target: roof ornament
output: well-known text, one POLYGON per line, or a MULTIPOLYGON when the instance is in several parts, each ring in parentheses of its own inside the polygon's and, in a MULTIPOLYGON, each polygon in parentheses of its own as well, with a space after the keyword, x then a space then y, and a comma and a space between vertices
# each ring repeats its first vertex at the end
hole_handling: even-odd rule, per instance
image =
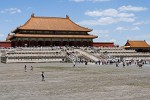
POLYGON ((69 19, 69 15, 66 15, 66 18, 69 19))
POLYGON ((33 14, 32 12, 31 17, 34 17, 34 13, 33 14))

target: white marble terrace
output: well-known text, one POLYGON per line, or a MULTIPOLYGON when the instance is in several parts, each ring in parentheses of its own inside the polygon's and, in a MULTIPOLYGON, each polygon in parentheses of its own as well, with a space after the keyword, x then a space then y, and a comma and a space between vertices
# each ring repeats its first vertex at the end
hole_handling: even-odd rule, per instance
POLYGON ((116 58, 133 59, 146 59, 150 60, 150 53, 141 53, 137 52, 134 50, 126 50, 120 47, 111 47, 113 48, 107 47, 102 48, 92 47, 55 47, 19 47, 17 48, 2 48, 0 49, 1 53, 1 62, 8 63, 19 62, 17 63, 26 62, 59 62, 68 61, 66 60, 70 59, 70 61, 75 61, 88 60, 96 62, 97 61, 112 59, 116 58))

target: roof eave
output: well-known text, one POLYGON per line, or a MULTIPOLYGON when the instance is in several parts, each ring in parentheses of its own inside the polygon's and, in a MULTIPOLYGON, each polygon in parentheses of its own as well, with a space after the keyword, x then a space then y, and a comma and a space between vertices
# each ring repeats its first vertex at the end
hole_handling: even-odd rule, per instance
POLYGON ((18 29, 18 28, 13 31, 17 32, 17 30, 29 30, 36 31, 36 30, 41 31, 71 31, 84 32, 91 32, 92 30, 93 29, 81 30, 54 30, 42 29, 32 29, 20 28, 18 29))
MULTIPOLYGON (((79 36, 75 36, 75 35, 70 35, 70 37, 68 37, 68 35, 63 35, 64 36, 64 38, 88 38, 88 39, 94 39, 94 38, 97 38, 98 36, 94 36, 94 35, 87 35, 86 37, 85 35, 81 35, 82 37, 79 36), (67 37, 66 36, 67 36, 67 37), (85 36, 85 37, 84 36, 85 36)), ((38 38, 44 35, 28 35, 27 33, 26 35, 18 35, 18 34, 15 34, 13 35, 14 37, 29 37, 30 38, 30 37, 35 37, 35 38, 38 38)), ((62 36, 61 37, 58 37, 57 35, 53 35, 55 38, 62 38, 62 36), (56 36, 56 37, 55 36, 56 36)), ((48 36, 44 36, 43 38, 53 38, 48 36)))

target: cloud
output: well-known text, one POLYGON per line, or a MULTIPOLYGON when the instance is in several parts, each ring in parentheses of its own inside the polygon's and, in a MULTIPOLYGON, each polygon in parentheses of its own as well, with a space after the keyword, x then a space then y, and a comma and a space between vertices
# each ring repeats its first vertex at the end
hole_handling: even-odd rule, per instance
POLYGON ((106 38, 110 36, 107 34, 104 35, 105 39, 106 38))
POLYGON ((129 27, 131 28, 123 27, 120 26, 118 27, 114 30, 119 31, 126 31, 128 30, 137 31, 141 29, 138 27, 129 27))
POLYGON ((138 27, 134 27, 130 30, 137 31, 141 29, 138 27))
POLYGON ((118 27, 114 30, 120 31, 129 30, 127 28, 123 27, 118 27))
POLYGON ((110 0, 71 0, 69 1, 78 2, 76 3, 81 2, 103 2, 112 1, 110 0))
POLYGON ((95 35, 104 34, 108 34, 109 32, 109 30, 94 30, 90 33, 95 35))
POLYGON ((110 17, 134 17, 134 14, 132 13, 121 13, 115 9, 108 9, 101 11, 102 10, 89 11, 85 12, 85 16, 86 15, 94 17, 96 16, 97 17, 105 16, 110 17))
POLYGON ((133 25, 142 25, 149 24, 150 22, 150 21, 143 21, 139 22, 133 23, 133 25))
POLYGON ((136 16, 132 13, 120 13, 119 12, 118 17, 133 17, 136 16))
POLYGON ((118 40, 115 39, 111 39, 108 41, 112 42, 116 42, 118 40))
POLYGON ((144 11, 148 9, 144 7, 137 7, 129 5, 130 6, 122 6, 116 9, 110 8, 111 9, 100 10, 86 11, 85 14, 86 15, 93 17, 95 19, 88 20, 84 20, 77 23, 80 23, 78 24, 91 26, 96 25, 108 25, 117 23, 122 22, 130 23, 135 21, 136 17, 137 18, 134 13, 128 12, 126 11, 134 11, 132 12, 144 11), (125 11, 127 12, 124 12, 125 11))
POLYGON ((10 8, 2 10, 1 9, 0 13, 5 13, 12 14, 21 13, 21 10, 17 8, 10 8))
POLYGON ((101 25, 106 25, 116 23, 118 22, 118 20, 114 18, 110 17, 105 17, 98 19, 98 21, 97 22, 101 25))
POLYGON ((85 15, 92 16, 116 16, 118 13, 118 11, 114 9, 107 9, 103 11, 94 10, 96 11, 89 11, 85 12, 85 15))
POLYGON ((107 25, 116 23, 121 22, 133 22, 135 20, 132 18, 119 18, 107 17, 103 17, 97 20, 97 24, 102 25, 107 25))
POLYGON ((136 20, 133 18, 119 18, 107 17, 103 17, 98 19, 92 20, 86 20, 79 22, 78 23, 78 24, 83 25, 87 25, 91 26, 96 25, 108 25, 120 22, 133 22, 136 20))
POLYGON ((5 35, 0 33, 0 37, 5 37, 3 36, 5 35))
POLYGON ((147 8, 145 7, 138 7, 129 5, 127 6, 121 6, 119 9, 118 7, 119 11, 129 11, 138 12, 147 10, 147 8))

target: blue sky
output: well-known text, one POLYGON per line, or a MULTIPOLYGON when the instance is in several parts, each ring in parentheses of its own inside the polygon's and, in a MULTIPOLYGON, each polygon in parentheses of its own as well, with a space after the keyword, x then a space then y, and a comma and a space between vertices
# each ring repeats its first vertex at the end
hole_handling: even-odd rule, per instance
POLYGON ((19 26, 24 24, 30 17, 32 13, 35 13, 35 16, 59 17, 66 17, 66 15, 69 15, 71 20, 78 24, 82 26, 87 27, 94 30, 93 31, 89 33, 91 34, 98 35, 98 38, 93 41, 100 42, 113 42, 121 46, 125 44, 127 40, 146 40, 150 45, 150 0, 1 0, 0 7, 0 39, 1 41, 5 40, 9 32, 10 34, 12 30, 13 30, 19 26))

